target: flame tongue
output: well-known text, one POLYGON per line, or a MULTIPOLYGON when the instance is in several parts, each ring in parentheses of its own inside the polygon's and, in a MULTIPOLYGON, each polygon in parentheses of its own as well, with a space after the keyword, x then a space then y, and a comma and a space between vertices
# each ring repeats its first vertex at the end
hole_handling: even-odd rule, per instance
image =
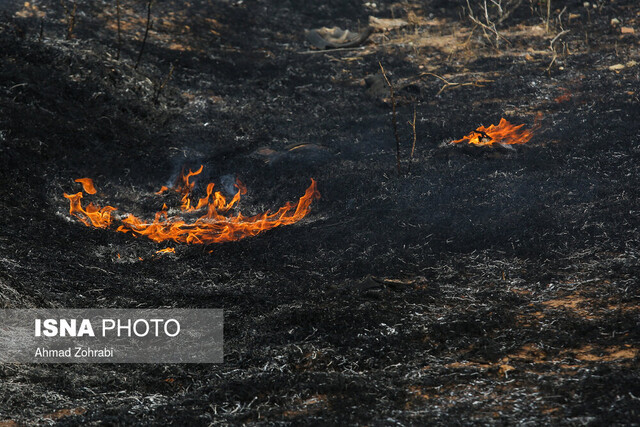
POLYGON ((83 195, 81 192, 71 195, 65 193, 62 195, 70 201, 70 214, 75 216, 86 225, 98 228, 107 228, 111 223, 111 212, 112 212, 118 209, 109 205, 102 208, 97 207, 91 203, 85 208, 82 207, 81 202, 83 195))
MULTIPOLYGON (((200 198, 194 207, 190 195, 194 185, 190 178, 201 173, 203 169, 202 165, 197 171, 190 171, 179 179, 173 189, 181 195, 181 211, 187 213, 207 211, 193 222, 188 222, 177 216, 168 216, 167 206, 156 213, 153 221, 145 221, 131 214, 122 219, 117 231, 125 233, 130 232, 136 235, 143 235, 157 242, 171 240, 179 243, 204 244, 224 242, 238 240, 259 234, 264 231, 284 225, 289 225, 299 221, 309 213, 311 203, 320 197, 315 180, 311 179, 311 184, 296 205, 289 202, 275 212, 267 212, 253 216, 245 216, 240 213, 234 216, 221 215, 236 206, 242 195, 246 193, 246 187, 238 180, 235 185, 238 191, 229 202, 220 192, 213 192, 214 184, 208 183, 205 197, 200 198)), ((112 222, 111 213, 117 209, 111 206, 97 207, 91 203, 84 209, 81 203, 82 193, 71 195, 65 193, 64 197, 70 200, 70 213, 88 226, 99 228, 107 228, 112 222)), ((170 189, 163 187, 157 194, 161 194, 170 189)))
POLYGON ((514 125, 508 122, 506 119, 502 118, 497 126, 493 124, 486 128, 482 126, 461 139, 452 141, 455 144, 465 142, 475 145, 482 146, 487 146, 496 143, 508 145, 519 144, 525 144, 532 138, 533 132, 527 129, 523 129, 524 125, 514 125))
POLYGON ((89 178, 80 178, 75 180, 75 182, 81 183, 85 192, 89 194, 94 194, 97 192, 94 186, 93 180, 89 178))

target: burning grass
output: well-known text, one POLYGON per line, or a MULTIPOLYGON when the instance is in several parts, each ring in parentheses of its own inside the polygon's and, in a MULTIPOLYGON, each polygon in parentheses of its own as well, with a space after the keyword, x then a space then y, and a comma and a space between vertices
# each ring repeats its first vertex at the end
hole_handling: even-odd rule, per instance
MULTIPOLYGON (((195 205, 190 195, 195 184, 191 178, 200 174, 203 169, 203 165, 196 171, 191 171, 181 176, 172 188, 163 187, 155 194, 160 195, 171 189, 181 195, 181 203, 180 210, 181 214, 203 213, 196 220, 189 222, 179 215, 169 216, 168 208, 165 203, 161 210, 156 213, 153 221, 145 221, 131 214, 126 214, 118 219, 119 225, 115 231, 144 236, 157 242, 169 241, 191 244, 207 244, 234 241, 257 235, 273 228, 298 222, 309 213, 311 203, 320 197, 315 180, 311 179, 311 184, 296 204, 288 202, 274 213, 269 211, 253 216, 245 216, 238 212, 236 215, 226 215, 234 208, 246 192, 246 188, 240 181, 236 181, 237 192, 229 202, 221 192, 214 192, 214 183, 208 183, 205 197, 200 198, 195 205)), ((97 228, 110 228, 115 219, 113 213, 119 209, 112 206, 99 207, 91 203, 82 207, 83 191, 75 194, 63 194, 70 202, 70 214, 77 218, 86 226, 97 228)), ((90 177, 75 180, 82 184, 84 192, 91 194, 97 193, 90 177)))
POLYGON ((452 141, 452 144, 456 144, 466 142, 473 145, 480 146, 489 146, 495 144, 507 145, 524 144, 530 141, 533 135, 533 130, 523 129, 524 124, 518 125, 514 125, 502 118, 498 125, 491 125, 488 127, 481 126, 464 137, 460 139, 452 141))
MULTIPOLYGON (((0 31, 5 88, 1 92, 0 161, 3 167, 0 302, 7 308, 52 306, 225 308, 225 363, 214 366, 97 365, 78 367, 40 364, 15 366, 3 371, 3 421, 17 425, 44 423, 43 414, 87 408, 62 423, 101 422, 154 424, 261 423, 380 424, 387 420, 405 424, 454 424, 462 419, 481 424, 633 424, 638 412, 638 199, 639 171, 634 140, 638 127, 634 68, 610 71, 609 65, 636 60, 632 35, 621 39, 608 20, 621 15, 629 23, 639 9, 629 0, 617 0, 601 12, 568 3, 563 18, 572 55, 558 58, 547 74, 550 34, 528 30, 540 21, 525 10, 498 28, 513 43, 497 52, 483 41, 454 7, 434 8, 432 1, 417 6, 443 24, 376 33, 364 48, 302 56, 305 17, 320 13, 326 23, 355 24, 365 13, 391 14, 387 3, 370 12, 357 2, 310 3, 310 11, 287 8, 242 7, 226 2, 155 3, 157 12, 140 73, 132 70, 144 28, 143 1, 123 17, 121 62, 112 62, 117 32, 88 11, 108 10, 114 23, 114 3, 79 1, 77 41, 67 44, 60 7, 48 10, 43 40, 37 41, 37 20, 2 24, 0 31), (207 188, 201 174, 188 199, 195 212, 181 212, 183 181, 159 196, 148 190, 139 197, 123 184, 121 196, 101 185, 93 196, 83 190, 81 208, 114 206, 104 233, 95 232, 90 218, 81 212, 66 218, 92 227, 65 226, 54 216, 48 195, 81 164, 113 180, 114 171, 132 169, 132 176, 150 177, 182 158, 191 159, 225 159, 217 173, 238 170, 257 179, 279 173, 281 181, 307 167, 332 195, 322 207, 327 217, 303 239, 290 239, 275 251, 267 238, 216 248, 216 256, 175 243, 157 244, 115 231, 129 212, 152 224, 156 210, 191 224, 209 208, 196 209, 207 188), (410 175, 390 176, 389 108, 366 101, 357 81, 376 67, 380 57, 395 71, 402 118, 416 105, 418 139, 410 175), (542 110, 550 126, 522 146, 450 144, 448 149, 433 148, 505 116, 510 121, 542 110), (414 77, 404 89, 400 77, 425 71, 462 85, 438 93, 445 81, 414 77), (177 73, 154 104, 154 84, 174 60, 177 73), (327 149, 283 149, 286 136, 298 140, 331 143, 327 149), (183 14, 192 31, 161 25, 171 8, 183 14), (224 21, 222 45, 199 20, 206 16, 224 21), (569 103, 554 103, 564 86, 574 95, 569 103), (168 45, 174 42, 194 48, 178 56, 168 45), (512 33, 515 20, 524 22, 521 36, 512 33), (494 79, 486 88, 461 84, 494 79), (263 143, 277 149, 261 155, 263 143), (16 24, 29 30, 23 39, 16 24), (83 230, 96 238, 77 238, 83 230)), ((254 215, 244 197, 229 211, 254 215)), ((296 202, 307 181, 284 200, 296 202)), ((71 180, 64 189, 71 194, 83 189, 71 180)))

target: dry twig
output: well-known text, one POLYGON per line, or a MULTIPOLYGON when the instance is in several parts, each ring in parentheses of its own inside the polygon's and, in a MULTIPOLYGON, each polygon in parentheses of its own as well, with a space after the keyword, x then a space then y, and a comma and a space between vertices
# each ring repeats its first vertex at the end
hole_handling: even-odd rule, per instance
POLYGON ((550 42, 550 48, 553 52, 554 50, 553 44, 562 36, 570 32, 570 30, 564 30, 555 36, 550 42))
POLYGON ((502 7, 501 2, 502 0, 497 1, 495 0, 490 0, 494 5, 498 6, 499 12, 499 19, 497 20, 497 24, 501 24, 504 21, 518 8, 523 4, 523 0, 515 0, 507 2, 507 6, 504 8, 502 7))
POLYGON ((554 46, 554 43, 562 36, 570 32, 570 30, 564 30, 555 36, 550 42, 550 49, 553 53, 553 57, 552 60, 549 65, 546 69, 545 72, 549 73, 551 68, 556 61, 558 56, 557 52, 554 46))
POLYGON ((76 18, 77 4, 75 0, 71 2, 73 8, 69 9, 64 0, 60 0, 60 3, 63 7, 67 22, 67 39, 70 40, 73 36, 73 31, 75 26, 76 18))
POLYGON ((413 137, 412 142, 412 146, 410 155, 409 170, 413 161, 416 143, 417 138, 416 129, 416 108, 414 103, 413 110, 413 120, 408 122, 412 129, 412 133, 413 137))
POLYGON ((420 78, 423 76, 429 75, 437 78, 444 82, 443 86, 440 89, 435 96, 439 95, 447 89, 461 87, 465 86, 484 87, 484 83, 490 83, 494 80, 484 79, 480 79, 473 82, 458 83, 449 81, 443 77, 439 75, 433 73, 427 72, 423 72, 416 77, 420 78))
POLYGON ((171 78, 175 68, 175 64, 171 63, 169 71, 167 75, 163 81, 159 84, 155 92, 153 100, 154 103, 157 103, 161 92, 167 84, 171 78))
POLYGON ((147 16, 146 27, 143 39, 142 44, 134 69, 137 69, 140 63, 141 58, 143 54, 146 43, 148 36, 149 31, 151 28, 152 23, 151 18, 151 12, 153 0, 149 0, 147 3, 147 16))
MULTIPOLYGON (((467 0, 468 14, 469 19, 475 24, 481 27, 483 31, 485 38, 497 49, 499 49, 499 43, 500 39, 504 40, 506 43, 511 44, 509 41, 498 32, 495 21, 494 23, 489 16, 487 4, 486 0, 484 0, 481 6, 484 16, 485 22, 483 23, 480 19, 475 16, 472 8, 468 0, 467 0), (493 33, 495 36, 495 42, 493 42, 491 37, 488 35, 487 31, 493 33)), ((501 8, 499 3, 492 0, 494 4, 497 4, 502 14, 504 13, 501 8)))
POLYGON ((121 40, 121 27, 120 6, 120 0, 116 0, 116 7, 117 29, 117 46, 116 59, 117 61, 120 57, 121 45, 122 45, 121 40))

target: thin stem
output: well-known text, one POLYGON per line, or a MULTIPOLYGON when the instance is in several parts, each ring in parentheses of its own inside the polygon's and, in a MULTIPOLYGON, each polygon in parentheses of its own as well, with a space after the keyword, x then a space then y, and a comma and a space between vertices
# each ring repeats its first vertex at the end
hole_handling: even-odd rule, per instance
POLYGON ((147 19, 145 33, 143 39, 142 44, 134 69, 137 69, 140 63, 144 50, 148 36, 149 31, 151 27, 151 12, 152 4, 153 0, 149 0, 147 4, 147 19))
POLYGON ((390 92, 390 96, 392 104, 392 125, 394 133, 396 144, 396 150, 397 170, 400 174, 400 145, 397 126, 397 122, 396 103, 393 86, 389 80, 380 61, 379 64, 383 76, 386 82, 389 87, 390 92))
POLYGON ((412 132, 413 136, 412 145, 410 156, 409 166, 408 167, 410 172, 413 161, 416 143, 417 138, 416 129, 416 108, 414 103, 413 110, 413 120, 409 122, 409 124, 412 128, 412 132))
POLYGON ((116 60, 120 59, 121 45, 122 45, 121 40, 121 26, 120 5, 120 0, 116 0, 116 6, 117 28, 117 47, 116 60))
POLYGON ((163 81, 161 82, 156 91, 154 98, 154 103, 157 103, 161 92, 164 88, 171 78, 175 68, 175 64, 171 63, 169 71, 167 75, 163 81))
POLYGON ((413 113, 413 119, 411 123, 410 121, 410 124, 412 128, 413 135, 412 146, 410 157, 411 160, 413 160, 414 155, 417 136, 416 133, 416 109, 414 104, 413 113))
POLYGON ((77 9, 77 3, 74 1, 72 1, 73 8, 70 11, 64 0, 59 0, 64 10, 67 21, 67 39, 69 40, 73 38, 73 32, 75 25, 75 21, 77 9))

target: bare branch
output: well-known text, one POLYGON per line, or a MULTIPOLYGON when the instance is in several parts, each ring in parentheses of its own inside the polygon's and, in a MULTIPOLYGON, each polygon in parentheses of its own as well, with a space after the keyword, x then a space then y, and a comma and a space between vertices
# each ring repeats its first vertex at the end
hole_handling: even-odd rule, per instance
POLYGON ((160 94, 171 78, 175 68, 175 63, 171 63, 169 71, 167 75, 163 81, 159 84, 155 92, 153 102, 157 104, 160 94))
POLYGON ((151 11, 153 0, 149 0, 147 3, 147 16, 146 27, 143 39, 142 44, 134 69, 137 69, 140 63, 141 58, 143 54, 146 43, 148 36, 148 34, 152 24, 151 17, 151 11))
POLYGON ((67 39, 69 40, 73 38, 73 33, 76 21, 77 4, 75 0, 71 2, 73 8, 69 9, 64 0, 60 0, 60 3, 63 7, 67 22, 67 39))
POLYGON ((550 42, 550 48, 553 52, 554 50, 554 49, 553 45, 557 39, 566 34, 570 32, 570 30, 564 30, 555 36, 550 42))
POLYGON ((428 75, 438 78, 445 83, 443 85, 437 93, 436 96, 439 95, 447 89, 466 86, 484 87, 483 83, 490 83, 494 81, 492 80, 484 79, 480 79, 473 82, 458 83, 449 81, 443 77, 433 73, 428 72, 424 72, 420 74, 419 73, 418 78, 428 75))

